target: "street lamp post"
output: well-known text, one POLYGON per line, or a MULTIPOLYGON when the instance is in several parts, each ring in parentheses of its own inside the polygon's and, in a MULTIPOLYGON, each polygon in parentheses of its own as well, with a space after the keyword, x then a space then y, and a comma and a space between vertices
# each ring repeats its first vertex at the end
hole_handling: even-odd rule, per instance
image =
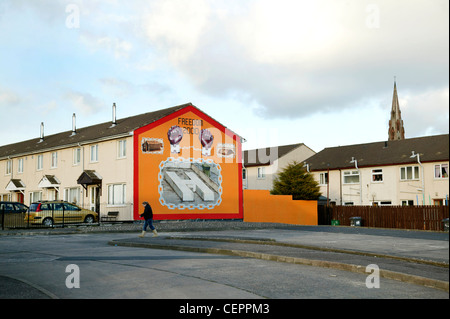
POLYGON ((425 193, 424 176, 424 171, 423 166, 420 160, 420 154, 418 153, 416 154, 413 150, 412 152, 412 156, 411 154, 410 158, 417 158, 417 161, 421 168, 421 172, 422 188, 423 201, 423 205, 425 205, 425 193))

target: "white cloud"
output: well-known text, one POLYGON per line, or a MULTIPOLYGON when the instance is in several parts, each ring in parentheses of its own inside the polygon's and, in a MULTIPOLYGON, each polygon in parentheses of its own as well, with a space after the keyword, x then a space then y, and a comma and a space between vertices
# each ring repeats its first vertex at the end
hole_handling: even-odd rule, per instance
POLYGON ((8 89, 4 89, 0 88, 0 106, 10 107, 11 106, 17 105, 21 100, 17 94, 12 91, 8 89))
POLYGON ((84 44, 94 52, 101 50, 104 50, 113 54, 116 59, 124 58, 128 58, 132 49, 133 49, 133 44, 127 41, 117 37, 109 36, 95 35, 89 32, 83 32, 80 36, 80 41, 84 44))
POLYGON ((241 16, 232 27, 238 42, 254 62, 261 63, 288 65, 294 63, 313 62, 318 56, 322 56, 337 46, 343 35, 343 27, 338 23, 339 13, 336 2, 328 2, 326 7, 322 1, 307 1, 285 0, 276 1, 268 0, 262 0, 253 3, 247 15, 241 16))
POLYGON ((65 98, 69 100, 77 111, 79 111, 83 114, 88 115, 94 114, 100 111, 104 105, 99 99, 93 96, 89 93, 82 93, 74 91, 69 91, 65 94, 65 98))
POLYGON ((144 29, 149 40, 154 43, 160 50, 167 51, 170 61, 176 64, 184 62, 195 53, 202 33, 208 28, 207 24, 210 13, 210 7, 207 0, 192 0, 188 1, 182 0, 162 0, 153 2, 144 17, 144 29))
POLYGON ((53 100, 49 102, 38 106, 37 109, 40 110, 40 113, 46 115, 50 113, 51 112, 57 111, 58 107, 58 103, 54 100, 53 100))

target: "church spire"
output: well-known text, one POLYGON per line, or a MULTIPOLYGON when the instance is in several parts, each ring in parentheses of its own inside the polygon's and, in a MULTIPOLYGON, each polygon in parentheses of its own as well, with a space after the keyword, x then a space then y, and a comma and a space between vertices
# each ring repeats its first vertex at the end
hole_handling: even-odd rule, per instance
POLYGON ((405 132, 399 104, 397 92, 396 81, 394 77, 394 89, 392 102, 391 117, 389 123, 388 140, 400 140, 405 139, 405 132))

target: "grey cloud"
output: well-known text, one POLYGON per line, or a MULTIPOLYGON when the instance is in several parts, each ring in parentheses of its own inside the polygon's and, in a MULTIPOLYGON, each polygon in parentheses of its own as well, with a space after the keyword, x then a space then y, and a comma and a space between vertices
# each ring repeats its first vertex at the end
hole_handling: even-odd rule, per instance
MULTIPOLYGON (((341 45, 333 48, 330 52, 322 52, 303 60, 266 62, 257 60, 249 54, 248 45, 237 40, 237 34, 231 31, 234 20, 209 20, 208 30, 203 33, 194 52, 176 66, 183 74, 187 75, 202 92, 217 97, 235 94, 240 94, 260 104, 258 114, 265 117, 301 117, 319 112, 333 111, 358 106, 361 102, 372 98, 378 100, 391 98, 394 75, 403 90, 414 90, 419 93, 434 87, 448 86, 448 31, 442 28, 448 21, 448 13, 443 13, 437 8, 418 6, 419 3, 404 2, 392 4, 384 1, 374 1, 380 8, 380 27, 376 29, 368 29, 364 24, 364 5, 355 8, 362 12, 361 16, 343 15, 343 18, 355 19, 344 24, 350 38, 343 37, 341 45)), ((442 2, 438 2, 437 6, 449 6, 442 2)))

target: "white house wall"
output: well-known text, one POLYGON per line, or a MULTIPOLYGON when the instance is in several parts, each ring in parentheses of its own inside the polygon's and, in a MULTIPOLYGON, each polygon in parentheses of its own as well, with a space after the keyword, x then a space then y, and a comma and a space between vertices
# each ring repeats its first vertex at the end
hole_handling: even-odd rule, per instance
POLYGON ((295 161, 300 163, 316 153, 304 145, 302 145, 281 157, 275 160, 272 165, 252 166, 246 168, 246 180, 244 180, 244 187, 246 186, 247 189, 264 190, 271 190, 273 186, 273 182, 275 179, 277 174, 281 172, 287 165, 295 161), (258 168, 264 168, 265 172, 265 178, 258 178, 258 168))
MULTIPOLYGON (((330 201, 334 202, 339 205, 351 202, 355 205, 359 205, 362 199, 362 205, 371 205, 375 202, 391 202, 392 205, 401 205, 403 201, 413 201, 414 205, 433 205, 436 200, 440 200, 445 201, 449 192, 449 182, 448 178, 444 178, 438 179, 434 178, 434 169, 436 164, 447 164, 450 162, 435 162, 431 163, 423 163, 425 194, 422 193, 422 173, 419 165, 420 176, 420 180, 414 180, 400 181, 400 171, 401 167, 410 166, 414 166, 417 164, 385 166, 364 168, 360 168, 360 176, 362 183, 352 184, 343 184, 343 172, 357 169, 334 170, 330 170, 329 175, 329 187, 327 191, 327 184, 320 185, 320 190, 323 196, 329 195, 330 201), (383 182, 372 182, 372 169, 382 169, 383 173, 383 182)), ((316 181, 320 182, 320 173, 325 173, 328 171, 314 171, 312 173, 316 181)))
MULTIPOLYGON (((126 184, 126 205, 130 205, 133 201, 133 140, 131 136, 125 138, 109 140, 85 145, 48 151, 41 153, 25 155, 20 157, 12 158, 12 170, 11 174, 6 174, 7 159, 0 160, 0 195, 4 198, 9 196, 12 201, 18 200, 18 192, 6 192, 5 188, 11 179, 20 179, 25 184, 24 199, 24 204, 30 205, 30 193, 35 192, 42 192, 42 200, 49 200, 51 195, 52 189, 44 188, 39 188, 38 185, 44 175, 53 175, 57 177, 60 182, 59 189, 59 199, 64 199, 64 190, 68 188, 78 188, 79 194, 79 201, 77 204, 87 208, 89 197, 86 196, 86 192, 82 186, 77 184, 77 180, 84 170, 95 170, 97 174, 102 177, 102 186, 100 200, 101 207, 108 208, 108 185, 113 184, 122 183, 126 184), (126 139, 126 157, 122 158, 118 158, 118 141, 126 139), (98 162, 90 162, 90 147, 93 145, 98 145, 98 162), (81 148, 81 160, 79 164, 74 165, 74 149, 81 148), (57 152, 58 160, 56 169, 51 167, 52 152, 57 152), (43 155, 43 170, 37 170, 37 161, 38 155, 43 155), (18 173, 19 159, 23 159, 23 173, 18 173)), ((125 216, 121 213, 120 217, 124 219, 128 219, 132 216, 125 216)), ((127 209, 131 213, 133 209, 127 209)))

